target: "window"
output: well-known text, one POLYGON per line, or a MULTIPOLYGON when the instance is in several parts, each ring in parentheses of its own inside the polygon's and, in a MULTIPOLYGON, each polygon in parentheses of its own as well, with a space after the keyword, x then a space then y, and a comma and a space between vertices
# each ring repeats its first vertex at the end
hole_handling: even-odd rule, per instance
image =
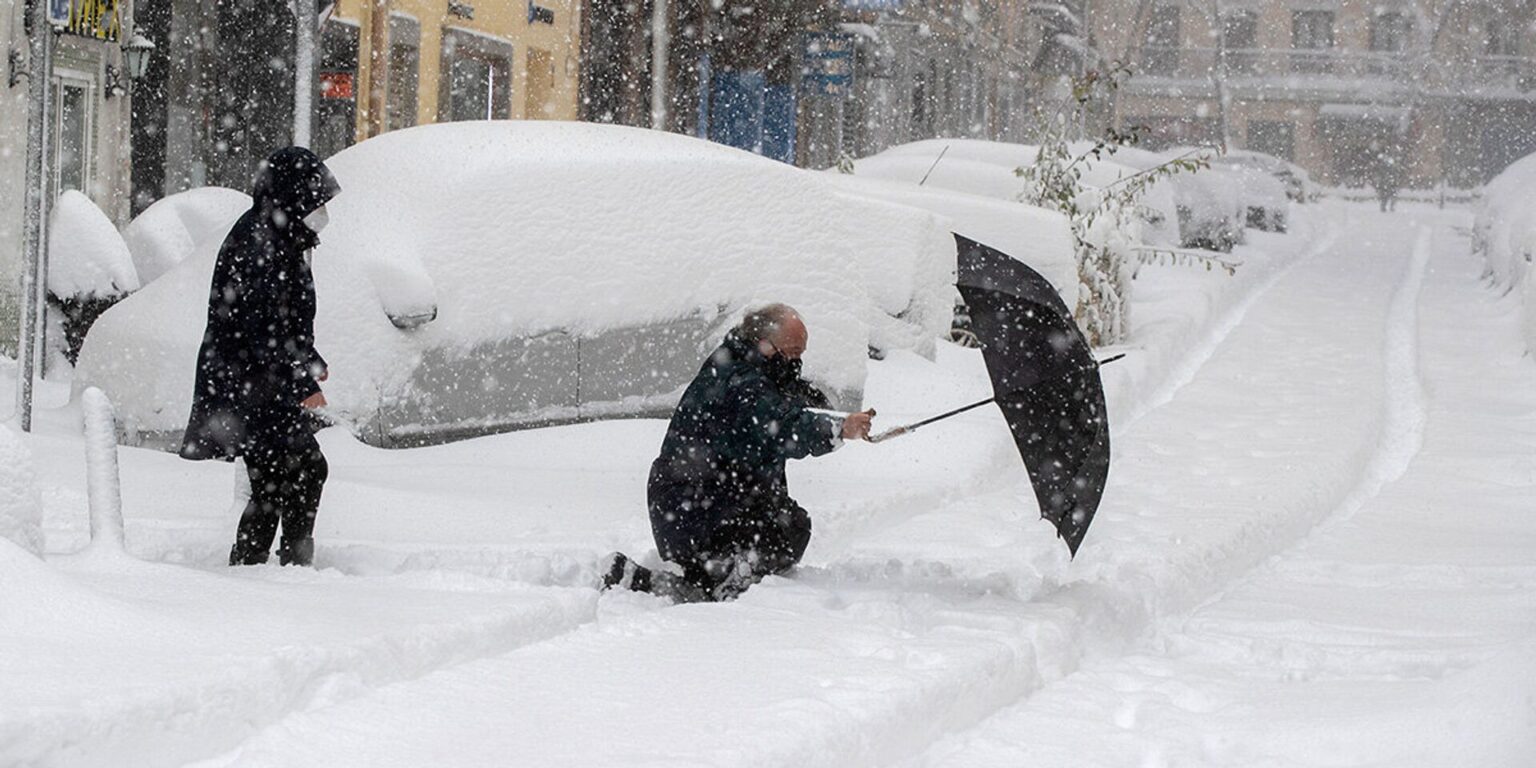
POLYGON ((1294 161, 1294 128, 1292 123, 1285 121, 1262 121, 1254 120, 1248 122, 1246 149, 1267 154, 1290 161, 1294 161))
POLYGON ((1327 51, 1334 46, 1334 15, 1332 11, 1315 10, 1293 11, 1293 45, 1292 64, 1294 70, 1304 72, 1325 72, 1331 69, 1331 58, 1327 51))
POLYGON ((512 45, 503 41, 452 28, 445 30, 443 35, 442 74, 443 81, 439 106, 439 118, 446 121, 505 119, 510 117, 512 45))
POLYGON ((1369 43, 1370 50, 1378 52, 1401 52, 1407 50, 1410 44, 1411 22, 1407 16, 1399 12, 1386 12, 1376 15, 1372 20, 1369 43))
POLYGON ((389 21, 389 57, 388 84, 386 98, 387 130, 396 130, 413 126, 417 123, 420 32, 419 22, 408 17, 392 14, 389 21))
POLYGON ((1144 71, 1150 74, 1171 74, 1178 70, 1181 20, 1179 6, 1161 5, 1153 8, 1145 32, 1142 60, 1144 71))
POLYGON ((320 41, 319 81, 319 96, 315 103, 315 117, 312 136, 312 149, 322 157, 328 157, 353 144, 356 137, 357 104, 356 75, 358 56, 358 27, 333 21, 324 26, 320 41))
POLYGON ((90 193, 87 188, 91 172, 92 148, 91 133, 93 118, 93 85, 89 80, 79 76, 61 75, 54 79, 57 94, 54 118, 55 140, 54 144, 55 194, 69 189, 90 193))
POLYGON ((1256 71, 1257 59, 1257 40, 1258 18, 1257 12, 1252 10, 1238 10, 1229 12, 1222 17, 1221 41, 1225 63, 1229 71, 1240 73, 1252 73, 1256 71))

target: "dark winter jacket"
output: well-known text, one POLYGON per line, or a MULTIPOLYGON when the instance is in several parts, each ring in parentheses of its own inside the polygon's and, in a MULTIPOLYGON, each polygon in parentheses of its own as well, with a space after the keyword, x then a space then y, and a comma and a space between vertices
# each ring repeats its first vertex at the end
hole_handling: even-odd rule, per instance
POLYGON ((220 249, 211 282, 206 330, 198 356, 193 404, 180 455, 190 459, 233 458, 248 451, 253 441, 273 440, 309 426, 300 402, 320 390, 316 378, 326 366, 314 347, 315 290, 306 254, 319 240, 302 219, 333 198, 340 188, 328 168, 310 151, 294 147, 275 152, 259 169, 253 189, 253 206, 234 225, 220 249))
POLYGON ((663 558, 677 561, 690 555, 723 520, 771 514, 792 501, 788 495, 785 471, 786 460, 827 453, 836 448, 841 419, 807 409, 827 406, 826 397, 799 377, 763 357, 753 346, 732 333, 704 364, 683 395, 673 415, 660 454, 652 465, 648 492, 653 531, 663 558))

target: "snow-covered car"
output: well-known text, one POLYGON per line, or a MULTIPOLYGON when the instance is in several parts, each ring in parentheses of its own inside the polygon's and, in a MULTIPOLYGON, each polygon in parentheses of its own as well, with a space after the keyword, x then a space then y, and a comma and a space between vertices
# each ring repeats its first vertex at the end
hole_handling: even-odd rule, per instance
MULTIPOLYGON (((1018 202, 1025 191, 1025 184, 1015 172, 1036 162, 1039 146, 967 139, 931 139, 897 146, 854 162, 854 175, 940 188, 1002 200, 1018 202)), ((1130 239, 1154 245, 1174 245, 1179 242, 1177 208, 1172 189, 1162 184, 1153 184, 1142 197, 1136 207, 1136 232, 1126 233, 1130 239)), ((1137 173, 1139 169, 1123 162, 1116 156, 1085 162, 1082 185, 1090 191, 1106 189, 1137 173)), ((1079 143, 1071 146, 1070 151, 1081 153, 1089 146, 1079 143)), ((1098 201, 1085 199, 1080 204, 1095 205, 1098 201)))
POLYGON ((1321 189, 1310 177, 1307 171, 1293 163, 1272 155, 1250 150, 1230 150, 1217 161, 1224 166, 1250 168, 1264 172, 1278 179, 1284 187, 1288 198, 1294 202, 1303 203, 1316 202, 1321 196, 1321 189))
POLYGON ((1519 305, 1523 314, 1522 326, 1529 350, 1536 354, 1536 199, 1530 192, 1536 188, 1536 153, 1514 162, 1485 186, 1477 204, 1473 230, 1473 247, 1486 260, 1488 277, 1505 290, 1522 297, 1519 305))
POLYGON ((1283 232, 1287 231, 1290 199, 1282 182, 1275 177, 1261 170, 1244 165, 1213 161, 1213 168, 1236 176, 1241 192, 1241 199, 1245 215, 1244 222, 1247 227, 1270 232, 1283 232))
MULTIPOLYGON (((1176 206, 1179 238, 1178 245, 1189 248, 1199 248, 1226 252, 1243 241, 1246 211, 1242 201, 1241 179, 1224 169, 1213 166, 1196 171, 1181 171, 1167 177, 1166 182, 1176 206)), ((1123 148, 1114 155, 1118 160, 1144 172, 1182 157, 1209 157, 1215 154, 1214 150, 1184 148, 1160 153, 1133 148, 1123 148)))
MULTIPOLYGON (((751 304, 783 300, 802 310, 813 339, 805 357, 806 374, 844 407, 859 403, 869 350, 906 349, 929 355, 952 315, 955 240, 940 218, 920 210, 846 194, 815 174, 709 142, 672 134, 596 124, 498 121, 430 125, 394 132, 356 145, 327 160, 342 187, 312 260, 318 295, 317 346, 331 367, 325 390, 333 410, 372 445, 395 446, 583 418, 664 414, 731 323, 751 304)), ((86 339, 75 386, 100 386, 115 401, 128 434, 171 439, 185 426, 218 238, 212 238, 150 285, 104 313, 86 339)))

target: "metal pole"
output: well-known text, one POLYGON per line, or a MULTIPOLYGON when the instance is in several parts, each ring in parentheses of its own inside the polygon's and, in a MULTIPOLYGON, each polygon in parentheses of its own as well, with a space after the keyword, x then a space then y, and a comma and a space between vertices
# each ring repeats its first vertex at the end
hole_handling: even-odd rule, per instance
POLYGON ((295 0, 296 27, 295 93, 293 135, 293 145, 309 147, 312 141, 312 125, 315 72, 318 10, 316 0, 295 0))
POLYGON ((653 0, 653 10, 651 22, 652 65, 651 80, 651 116, 652 128, 658 130, 667 130, 668 115, 667 102, 667 94, 670 36, 668 17, 669 13, 667 0, 653 0))
POLYGON ((24 204, 23 251, 26 263, 21 285, 21 327, 17 346, 18 380, 16 411, 20 428, 26 433, 32 428, 33 380, 35 376, 42 295, 46 282, 46 216, 48 179, 47 174, 49 95, 51 83, 52 30, 48 22, 46 4, 41 0, 29 0, 26 6, 30 29, 28 70, 28 88, 29 104, 24 204))

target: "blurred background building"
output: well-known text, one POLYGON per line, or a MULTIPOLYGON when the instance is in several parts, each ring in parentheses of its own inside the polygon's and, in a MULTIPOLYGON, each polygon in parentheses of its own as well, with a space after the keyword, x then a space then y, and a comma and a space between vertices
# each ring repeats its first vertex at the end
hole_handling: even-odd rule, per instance
POLYGON ((1204 143, 1256 150, 1295 161, 1327 185, 1365 186, 1384 160, 1401 164, 1409 185, 1475 186, 1494 176, 1514 159, 1536 150, 1536 70, 1532 61, 1534 6, 1526 0, 1398 0, 1390 3, 1341 0, 1301 3, 1272 0, 1212 0, 1190 4, 1149 0, 1106 0, 1091 19, 1101 55, 1131 63, 1137 72, 1116 103, 1116 121, 1122 126, 1145 125, 1152 147, 1204 143))

